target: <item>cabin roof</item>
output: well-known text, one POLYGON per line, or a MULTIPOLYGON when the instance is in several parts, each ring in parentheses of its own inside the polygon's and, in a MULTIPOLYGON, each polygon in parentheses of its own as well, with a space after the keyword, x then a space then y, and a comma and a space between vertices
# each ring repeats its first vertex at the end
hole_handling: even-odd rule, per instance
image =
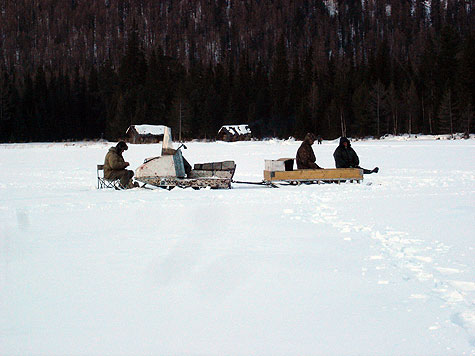
POLYGON ((164 135, 165 129, 166 126, 162 125, 155 125, 144 124, 140 125, 132 125, 127 129, 126 133, 130 133, 129 132, 132 127, 136 130, 139 135, 164 135))
POLYGON ((225 129, 230 133, 234 135, 242 135, 251 134, 251 131, 248 125, 247 124, 244 124, 240 125, 223 125, 219 131, 225 129))

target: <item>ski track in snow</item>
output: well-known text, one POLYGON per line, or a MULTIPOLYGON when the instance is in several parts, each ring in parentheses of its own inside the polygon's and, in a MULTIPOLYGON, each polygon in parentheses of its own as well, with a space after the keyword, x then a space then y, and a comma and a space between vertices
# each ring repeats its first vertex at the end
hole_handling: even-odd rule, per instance
MULTIPOLYGON (((382 230, 378 229, 375 225, 362 224, 353 219, 345 220, 346 214, 339 209, 325 203, 334 198, 333 194, 326 197, 316 193, 312 193, 312 199, 318 203, 309 219, 313 224, 327 224, 333 227, 344 235, 356 232, 360 238, 372 239, 376 244, 377 255, 371 255, 366 260, 366 265, 362 269, 363 276, 371 268, 378 271, 386 269, 388 264, 403 272, 400 277, 406 281, 414 279, 421 283, 426 291, 426 294, 411 294, 410 298, 425 300, 429 298, 436 298, 442 301, 441 308, 450 308, 454 311, 450 318, 451 322, 465 330, 469 344, 475 347, 475 281, 457 280, 458 275, 470 266, 460 264, 450 265, 439 262, 446 253, 452 248, 439 241, 426 241, 415 236, 408 232, 398 230, 389 226, 382 230)), ((304 220, 305 211, 296 212, 286 208, 283 213, 295 215, 293 219, 304 220)), ((438 323, 428 328, 435 331, 441 327, 438 323)), ((389 284, 388 280, 381 280, 377 283, 383 285, 389 284)), ((352 237, 344 237, 344 241, 352 241, 352 237)), ((425 186, 424 180, 416 186, 425 186)), ((432 181, 428 179, 428 184, 433 185, 432 181)), ((469 178, 475 178, 471 174, 469 178)), ((443 182, 441 186, 446 186, 443 182)), ((473 250, 473 246, 468 249, 473 250)))

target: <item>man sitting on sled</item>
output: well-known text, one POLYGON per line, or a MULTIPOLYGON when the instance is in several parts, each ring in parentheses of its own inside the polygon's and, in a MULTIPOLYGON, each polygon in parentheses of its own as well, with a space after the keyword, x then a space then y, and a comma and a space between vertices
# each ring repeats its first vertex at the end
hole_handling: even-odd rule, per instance
POLYGON ((296 157, 297 169, 301 170, 302 169, 323 169, 316 164, 316 158, 313 150, 311 146, 312 146, 316 139, 315 135, 311 133, 307 133, 304 140, 298 150, 296 157))
POLYGON ((351 146, 350 141, 345 137, 341 137, 339 146, 338 146, 333 155, 335 160, 336 168, 358 168, 363 169, 364 174, 378 173, 379 169, 380 168, 376 167, 372 170, 364 169, 359 166, 359 160, 358 156, 354 150, 351 146))

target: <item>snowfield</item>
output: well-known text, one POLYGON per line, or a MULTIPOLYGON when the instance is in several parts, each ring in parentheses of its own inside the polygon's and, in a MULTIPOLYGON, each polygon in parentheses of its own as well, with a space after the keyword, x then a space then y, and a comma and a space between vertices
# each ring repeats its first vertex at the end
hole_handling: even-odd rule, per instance
MULTIPOLYGON (((277 189, 235 183, 232 190, 96 190, 96 169, 113 143, 0 144, 0 355, 386 355, 475 355, 475 140, 436 140, 428 136, 415 139, 390 138, 377 141, 352 142, 364 168, 380 167, 380 173, 366 176, 362 184, 333 184, 288 186, 277 189)), ((213 143, 190 142, 183 155, 192 163, 233 159, 237 163, 236 180, 260 182, 265 159, 294 157, 300 142, 272 140, 263 142, 213 143)), ((147 157, 159 155, 161 144, 155 145, 130 145, 124 156, 134 170, 147 157)), ((326 141, 321 145, 313 145, 319 166, 334 168, 332 155, 338 141, 326 141)))

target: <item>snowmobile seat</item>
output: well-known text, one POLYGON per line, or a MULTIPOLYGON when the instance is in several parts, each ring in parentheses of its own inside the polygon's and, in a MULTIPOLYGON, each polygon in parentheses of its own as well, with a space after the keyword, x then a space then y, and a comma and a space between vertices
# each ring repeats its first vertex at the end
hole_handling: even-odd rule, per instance
POLYGON ((98 163, 97 168, 97 189, 109 188, 120 189, 121 189, 120 183, 120 179, 110 180, 104 178, 104 165, 99 165, 98 163))

